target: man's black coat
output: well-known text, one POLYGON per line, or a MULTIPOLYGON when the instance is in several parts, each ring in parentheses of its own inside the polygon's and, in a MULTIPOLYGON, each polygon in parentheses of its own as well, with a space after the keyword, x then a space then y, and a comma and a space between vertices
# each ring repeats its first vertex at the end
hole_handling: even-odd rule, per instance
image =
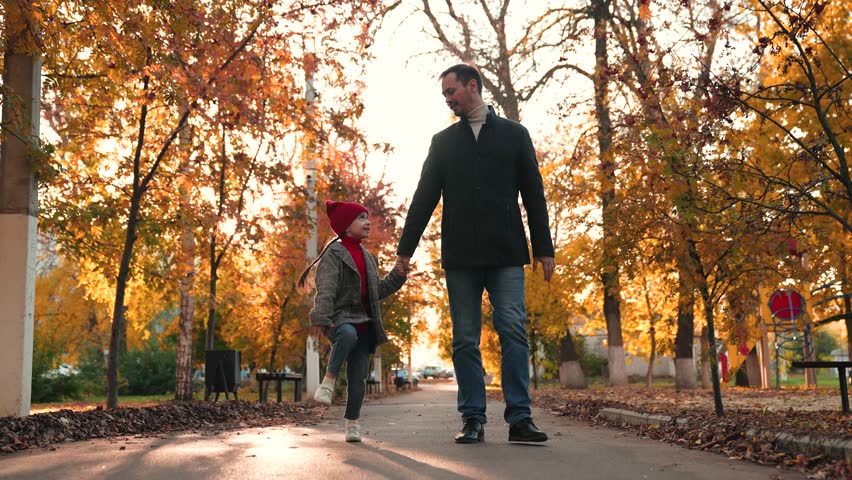
POLYGON ((443 215, 441 228, 442 268, 520 266, 531 262, 518 199, 520 193, 528 218, 533 256, 554 257, 542 182, 530 134, 522 124, 497 116, 490 107, 477 141, 467 120, 460 121, 434 135, 406 220, 397 251, 397 255, 412 256, 439 200, 443 195, 443 215))

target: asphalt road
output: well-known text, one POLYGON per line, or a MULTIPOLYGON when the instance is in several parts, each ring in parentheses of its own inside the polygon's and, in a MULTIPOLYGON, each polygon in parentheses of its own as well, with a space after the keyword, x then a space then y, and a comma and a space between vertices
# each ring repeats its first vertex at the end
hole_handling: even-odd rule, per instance
POLYGON ((342 423, 342 407, 330 407, 326 421, 314 427, 292 427, 248 428, 208 436, 190 433, 157 438, 133 438, 102 439, 62 444, 56 450, 32 449, 0 457, 0 478, 5 479, 195 479, 225 478, 232 479, 416 479, 678 479, 804 479, 804 475, 638 438, 627 432, 590 426, 535 411, 536 424, 551 436, 551 441, 541 445, 508 444, 508 428, 502 421, 503 403, 488 402, 490 421, 486 426, 486 442, 472 445, 455 445, 451 438, 460 425, 455 409, 455 383, 421 385, 422 390, 366 405, 363 412, 364 442, 345 444, 342 423))

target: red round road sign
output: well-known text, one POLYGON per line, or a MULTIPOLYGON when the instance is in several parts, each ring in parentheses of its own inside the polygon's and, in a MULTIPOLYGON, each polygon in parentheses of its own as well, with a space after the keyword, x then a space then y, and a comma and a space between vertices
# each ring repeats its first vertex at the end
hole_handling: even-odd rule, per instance
POLYGON ((802 295, 796 291, 791 289, 780 289, 773 293, 769 300, 769 306, 770 310, 775 317, 782 320, 793 320, 797 319, 804 313, 805 307, 805 301, 802 295))

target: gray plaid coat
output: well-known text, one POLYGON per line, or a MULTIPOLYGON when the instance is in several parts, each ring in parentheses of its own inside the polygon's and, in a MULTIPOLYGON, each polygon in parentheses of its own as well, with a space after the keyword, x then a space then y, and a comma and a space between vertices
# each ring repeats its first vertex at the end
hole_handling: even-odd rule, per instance
POLYGON ((311 325, 335 327, 343 323, 358 323, 371 322, 374 328, 375 342, 370 350, 388 341, 381 320, 379 301, 398 291, 406 281, 406 277, 400 277, 393 270, 383 278, 379 279, 377 262, 362 245, 361 250, 364 256, 367 278, 367 290, 371 316, 365 310, 361 300, 361 284, 360 275, 352 257, 346 248, 338 241, 331 245, 318 263, 316 274, 316 294, 313 307, 309 315, 311 325))

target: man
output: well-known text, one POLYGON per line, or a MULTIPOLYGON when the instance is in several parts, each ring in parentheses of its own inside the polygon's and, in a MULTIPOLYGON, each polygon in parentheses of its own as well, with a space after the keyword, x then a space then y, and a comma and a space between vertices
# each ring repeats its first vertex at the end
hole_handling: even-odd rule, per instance
POLYGON ((518 123, 500 117, 481 100, 482 80, 476 68, 461 64, 449 68, 440 75, 442 92, 446 103, 461 120, 434 136, 406 220, 397 251, 397 263, 407 271, 411 257, 439 200, 443 197, 442 240, 442 266, 445 272, 453 329, 453 361, 458 384, 458 407, 464 425, 454 438, 457 443, 476 443, 484 439, 486 400, 480 346, 482 293, 487 290, 493 310, 493 322, 500 340, 502 356, 502 385, 506 407, 504 417, 509 426, 509 441, 540 442, 547 440, 547 435, 536 427, 531 418, 528 363, 529 349, 525 327, 524 265, 531 263, 518 200, 519 192, 527 213, 534 259, 533 270, 541 263, 545 281, 550 281, 554 268, 554 255, 542 182, 532 142, 526 129, 518 123))

